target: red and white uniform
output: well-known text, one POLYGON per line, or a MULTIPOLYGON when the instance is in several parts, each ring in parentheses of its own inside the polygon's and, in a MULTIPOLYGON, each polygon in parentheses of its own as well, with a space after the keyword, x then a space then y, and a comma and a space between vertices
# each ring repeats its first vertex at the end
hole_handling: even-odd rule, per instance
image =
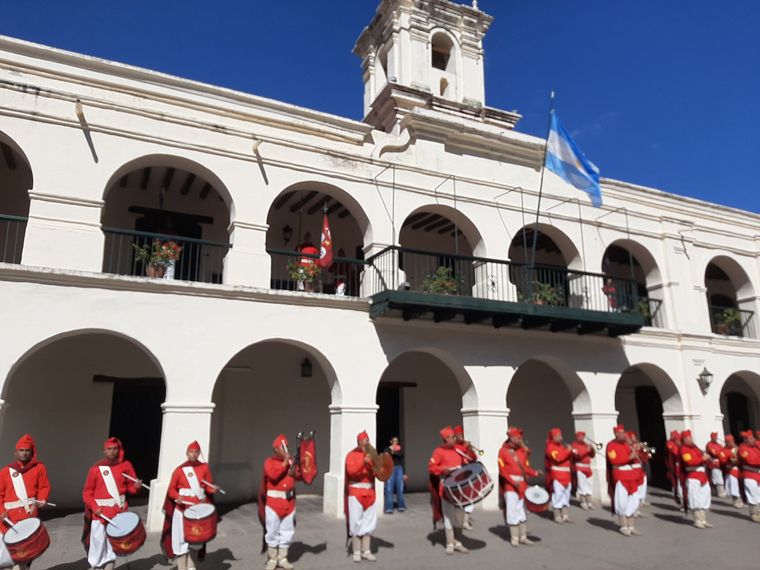
POLYGON ((746 441, 739 446, 738 453, 739 463, 741 470, 741 476, 743 480, 746 498, 749 505, 760 505, 760 447, 756 444, 751 444, 746 441))
POLYGON ((94 513, 100 510, 105 517, 112 518, 119 513, 127 510, 128 506, 126 498, 126 494, 138 494, 140 487, 127 479, 124 475, 137 479, 133 466, 129 461, 124 460, 124 452, 120 440, 111 437, 103 447, 119 446, 120 450, 119 457, 113 462, 103 459, 90 468, 83 490, 83 500, 85 507, 85 526, 86 530, 84 538, 87 549, 89 564, 95 569, 115 561, 116 557, 106 537, 106 521, 94 513))
MULTIPOLYGON (((295 518, 296 506, 295 493, 296 483, 298 479, 297 472, 291 473, 291 462, 273 454, 264 461, 262 499, 265 505, 264 511, 265 539, 267 546, 273 548, 288 549, 292 543, 295 532, 295 518)), ((279 435, 273 442, 273 448, 287 448, 288 444, 287 438, 283 435, 279 435)))
POLYGON ((595 448, 584 441, 585 435, 584 431, 576 433, 576 440, 572 442, 571 446, 574 459, 573 467, 576 478, 578 495, 585 496, 591 496, 593 492, 593 486, 592 479, 593 475, 592 466, 592 461, 596 454, 595 448))
POLYGON ((738 447, 736 446, 734 436, 728 433, 725 438, 725 447, 722 449, 720 457, 724 472, 726 490, 727 494, 735 500, 741 499, 741 491, 739 482, 740 476, 740 471, 738 459, 738 447))
MULTIPOLYGON (((687 506, 690 511, 710 509, 711 501, 711 491, 707 471, 710 466, 709 462, 705 461, 703 451, 694 444, 687 445, 683 442, 680 451, 680 458, 682 467, 682 471, 687 493, 687 506)), ((682 433, 682 442, 686 436, 691 436, 690 430, 682 433)))
MULTIPOLYGON (((440 478, 440 482, 438 488, 438 495, 441 499, 441 508, 443 519, 445 529, 458 529, 462 527, 464 522, 464 510, 456 506, 449 501, 445 499, 443 492, 443 480, 449 471, 460 467, 468 461, 459 452, 455 446, 449 446, 444 444, 436 447, 428 463, 428 472, 432 475, 440 478)), ((440 433, 443 439, 454 434, 454 431, 448 427, 441 430, 440 433)))
MULTIPOLYGON (((360 537, 373 534, 377 526, 376 496, 375 489, 375 475, 370 461, 365 452, 360 446, 348 452, 345 460, 346 506, 349 535, 360 537)), ((365 431, 357 436, 357 441, 369 438, 365 431)))
POLYGON ((640 479, 640 474, 635 466, 640 463, 640 459, 628 443, 612 440, 607 444, 606 455, 608 466, 608 485, 609 493, 614 505, 615 513, 620 516, 631 517, 639 510, 640 500, 638 490, 640 479))
MULTIPOLYGON (((508 440, 506 440, 499 451, 498 460, 500 479, 500 491, 504 499, 505 507, 505 516, 507 525, 512 526, 526 522, 527 518, 524 505, 525 493, 528 487, 527 477, 537 477, 538 473, 529 463, 530 449, 525 446, 517 446, 508 440)), ((522 431, 517 428, 510 428, 509 435, 522 435, 522 431)))
POLYGON ((714 431, 711 435, 711 440, 706 445, 706 451, 712 460, 709 466, 710 472, 710 481, 713 486, 723 486, 724 484, 723 465, 721 461, 721 455, 724 447, 717 441, 718 437, 718 433, 714 431))
POLYGON ((554 439, 562 435, 558 428, 553 428, 549 432, 545 449, 546 482, 547 490, 551 493, 553 509, 569 508, 572 488, 572 451, 563 443, 556 443, 554 439))
MULTIPOLYGON (((459 451, 462 454, 466 457, 465 463, 472 462, 477 460, 477 456, 471 448, 466 442, 464 438, 464 431, 462 425, 458 425, 453 428, 455 435, 457 438, 457 442, 455 446, 459 451)), ((471 504, 464 507, 464 512, 470 514, 474 513, 474 504, 471 504)))

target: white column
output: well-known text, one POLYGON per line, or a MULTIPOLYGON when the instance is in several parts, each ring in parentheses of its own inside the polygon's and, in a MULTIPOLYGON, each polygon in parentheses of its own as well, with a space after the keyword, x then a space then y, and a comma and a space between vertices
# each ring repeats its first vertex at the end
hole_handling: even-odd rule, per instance
POLYGON ((230 241, 232 247, 227 254, 224 266, 224 284, 258 287, 270 289, 271 260, 266 251, 266 236, 269 225, 252 223, 237 220, 230 223, 230 241))
POLYGON ((483 463, 494 482, 494 489, 479 505, 485 510, 498 510, 498 454, 502 444, 505 439, 509 412, 506 406, 490 408, 463 408, 461 412, 463 417, 463 426, 467 439, 485 452, 478 460, 483 463))
POLYGON ((201 446, 203 457, 207 462, 210 455, 209 445, 210 439, 211 419, 215 404, 211 403, 172 403, 168 402, 161 405, 164 413, 162 427, 158 474, 156 479, 151 481, 147 521, 146 525, 149 532, 157 532, 161 530, 164 518, 162 512, 163 504, 171 475, 174 469, 180 464, 186 460, 186 448, 190 442, 197 440, 201 446))
POLYGON ((610 501, 607 490, 606 455, 606 443, 612 439, 613 429, 617 423, 618 413, 615 409, 607 411, 572 413, 576 431, 584 431, 587 438, 603 445, 602 450, 597 452, 592 464, 593 478, 593 496, 604 505, 609 505, 610 501))

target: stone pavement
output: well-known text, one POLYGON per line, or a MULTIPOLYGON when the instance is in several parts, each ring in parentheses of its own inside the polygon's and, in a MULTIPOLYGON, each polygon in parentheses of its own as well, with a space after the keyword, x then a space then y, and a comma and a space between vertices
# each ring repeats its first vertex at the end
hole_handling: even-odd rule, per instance
MULTIPOLYGON (((710 519, 716 528, 708 530, 695 530, 666 493, 655 490, 645 516, 637 525, 645 536, 628 538, 619 534, 608 510, 583 511, 577 508, 571 509, 574 524, 557 525, 544 516, 529 515, 529 530, 537 546, 513 548, 506 542, 507 532, 498 512, 475 512, 476 531, 469 532, 466 544, 472 551, 469 555, 446 556, 442 545, 443 531, 433 532, 427 495, 408 496, 409 512, 381 517, 374 544, 379 558, 377 563, 362 562, 362 567, 382 570, 466 568, 485 569, 497 568, 586 570, 629 569, 665 569, 669 570, 710 568, 732 570, 760 569, 760 525, 749 522, 746 509, 740 511, 715 498, 710 519)), ((349 568, 358 566, 349 559, 344 545, 344 523, 321 514, 319 498, 300 497, 296 542, 291 549, 291 558, 299 569, 349 568)), ((227 511, 202 570, 254 569, 263 567, 264 559, 259 554, 261 531, 257 521, 255 504, 246 504, 227 511)), ((46 523, 51 535, 51 547, 34 565, 34 570, 88 570, 81 545, 81 512, 53 518, 46 523)), ((117 568, 127 570, 155 570, 172 568, 160 554, 157 535, 151 535, 143 548, 133 557, 120 560, 117 568)))

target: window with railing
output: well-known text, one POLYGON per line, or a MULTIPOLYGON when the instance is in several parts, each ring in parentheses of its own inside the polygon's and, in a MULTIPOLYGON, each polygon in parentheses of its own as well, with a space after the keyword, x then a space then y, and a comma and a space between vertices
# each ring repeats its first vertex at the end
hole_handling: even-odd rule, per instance
POLYGON ((361 296, 361 283, 365 262, 361 260, 341 257, 335 257, 330 267, 326 268, 321 268, 317 262, 320 256, 288 250, 274 249, 267 249, 272 261, 270 287, 276 290, 299 291, 356 297, 361 296))
POLYGON ((712 332, 724 336, 734 336, 744 338, 756 338, 754 323, 754 312, 749 310, 744 310, 733 307, 710 305, 708 307, 710 316, 712 332))
POLYGON ((0 214, 0 262, 19 264, 21 262, 25 233, 28 219, 25 217, 6 215, 0 214))

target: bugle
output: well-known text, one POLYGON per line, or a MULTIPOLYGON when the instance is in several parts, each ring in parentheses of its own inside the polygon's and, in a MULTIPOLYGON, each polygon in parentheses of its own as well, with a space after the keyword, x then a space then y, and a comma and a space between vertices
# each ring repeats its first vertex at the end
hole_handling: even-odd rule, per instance
POLYGON ((468 448, 472 450, 474 452, 479 456, 483 456, 485 453, 485 451, 468 442, 468 448))
POLYGON ((586 436, 585 440, 588 444, 592 445, 597 451, 601 451, 604 447, 604 444, 595 442, 595 441, 587 437, 586 436))

